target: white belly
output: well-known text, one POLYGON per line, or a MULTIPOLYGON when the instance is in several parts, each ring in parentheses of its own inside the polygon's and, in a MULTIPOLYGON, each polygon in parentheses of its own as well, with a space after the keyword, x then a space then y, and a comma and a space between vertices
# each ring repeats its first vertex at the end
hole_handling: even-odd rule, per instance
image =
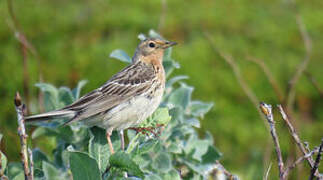
POLYGON ((103 118, 103 120, 101 119, 100 123, 99 123, 95 125, 106 129, 110 129, 121 130, 138 125, 139 124, 151 115, 158 107, 161 101, 163 93, 163 88, 160 88, 156 94, 158 95, 153 98, 149 99, 146 95, 137 96, 131 99, 130 101, 122 103, 109 111, 103 118))

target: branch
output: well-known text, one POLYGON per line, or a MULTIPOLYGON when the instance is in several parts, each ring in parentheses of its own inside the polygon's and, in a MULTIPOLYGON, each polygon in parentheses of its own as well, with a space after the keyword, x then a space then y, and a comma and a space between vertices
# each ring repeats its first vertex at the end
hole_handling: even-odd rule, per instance
POLYGON ((313 156, 315 152, 316 153, 318 152, 318 148, 316 148, 312 151, 311 151, 307 154, 297 159, 293 164, 286 168, 285 172, 284 173, 284 178, 288 178, 287 177, 290 171, 294 168, 299 164, 303 162, 303 161, 309 157, 313 156))
POLYGON ((283 161, 280 147, 279 142, 278 136, 276 132, 275 126, 275 122, 273 118, 272 110, 272 106, 270 104, 260 103, 260 108, 265 116, 269 124, 271 136, 272 136, 274 143, 275 149, 277 156, 278 163, 279 175, 280 179, 283 180, 284 178, 284 165, 283 161))
POLYGON ((304 72, 306 76, 312 84, 314 87, 319 93, 321 98, 323 98, 323 91, 320 87, 317 81, 312 75, 312 74, 307 71, 304 72))
POLYGON ((215 45, 209 33, 205 31, 204 30, 204 34, 206 38, 209 42, 211 46, 211 48, 223 58, 230 66, 239 84, 249 99, 257 110, 261 118, 266 122, 265 118, 262 116, 262 112, 260 111, 258 107, 259 101, 256 95, 255 94, 248 85, 243 78, 237 65, 233 59, 232 56, 226 54, 218 50, 215 45))
MULTIPOLYGON (((290 122, 288 117, 284 111, 284 110, 281 105, 277 105, 278 108, 282 116, 282 117, 286 124, 295 142, 302 153, 306 158, 307 161, 311 168, 315 167, 314 166, 314 161, 311 156, 306 156, 309 152, 307 150, 304 146, 299 137, 297 133, 296 132, 295 128, 293 126, 290 122)), ((319 176, 319 172, 317 170, 315 173, 316 176, 319 176)))
MULTIPOLYGON (((28 159, 27 140, 27 136, 25 128, 24 119, 24 114, 26 109, 24 104, 22 104, 21 98, 18 92, 17 92, 15 97, 14 102, 16 110, 18 123, 18 134, 20 138, 21 148, 21 159, 24 171, 25 179, 26 180, 31 180, 33 179, 32 174, 29 167, 28 159)), ((29 160, 32 161, 32 159, 29 160)))
POLYGON ((288 83, 287 92, 287 107, 291 107, 294 102, 295 96, 295 87, 300 77, 307 67, 308 64, 310 60, 312 49, 312 42, 310 37, 306 29, 306 27, 302 20, 300 15, 297 12, 296 17, 296 22, 297 24, 303 40, 304 42, 305 52, 305 56, 303 62, 299 64, 299 65, 296 70, 296 71, 288 83))
POLYGON ((319 148, 317 157, 315 161, 314 166, 311 170, 311 174, 310 175, 309 180, 313 180, 315 172, 317 171, 321 158, 321 156, 323 149, 323 139, 322 137, 321 143, 319 148))
POLYGON ((256 64, 260 67, 268 79, 277 97, 280 102, 283 102, 284 98, 284 96, 283 92, 279 86, 278 83, 267 66, 264 62, 263 60, 256 58, 248 56, 247 59, 248 60, 255 63, 256 64))

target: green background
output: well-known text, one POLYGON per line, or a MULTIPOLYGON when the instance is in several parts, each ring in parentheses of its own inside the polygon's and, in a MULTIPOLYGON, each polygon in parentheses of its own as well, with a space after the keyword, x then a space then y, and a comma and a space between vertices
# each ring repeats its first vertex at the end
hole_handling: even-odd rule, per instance
MULTIPOLYGON (((323 1, 318 0, 308 1, 295 1, 295 6, 289 1, 266 0, 262 1, 248 0, 229 0, 221 1, 203 0, 199 1, 177 0, 160 1, 156 0, 139 0, 133 1, 119 0, 39 1, 35 0, 23 1, 13 1, 13 7, 21 28, 37 51, 40 58, 40 65, 32 54, 28 52, 28 86, 32 103, 33 111, 37 111, 37 88, 33 85, 39 81, 39 70, 41 69, 43 80, 56 86, 74 87, 80 79, 90 80, 83 92, 87 92, 101 85, 127 64, 109 58, 109 53, 118 48, 132 55, 139 41, 137 37, 138 33, 147 33, 151 29, 158 31, 166 38, 179 43, 173 50, 173 56, 182 66, 174 73, 190 76, 187 82, 195 87, 193 98, 215 103, 214 107, 202 121, 201 133, 205 130, 212 132, 217 147, 223 154, 222 163, 230 171, 244 179, 260 179, 271 161, 273 163, 271 177, 277 177, 276 159, 269 134, 264 123, 255 108, 239 85, 230 67, 218 53, 213 50, 205 36, 204 31, 209 33, 216 47, 227 54, 231 54, 241 70, 242 76, 260 100, 274 104, 280 103, 265 75, 258 66, 247 60, 248 55, 259 58, 265 62, 284 93, 289 80, 305 56, 304 43, 295 18, 297 11, 303 21, 312 40, 312 55, 307 70, 316 80, 321 88, 323 81, 322 71, 323 43, 323 1)), ((13 101, 15 91, 23 92, 23 64, 21 47, 12 30, 12 21, 8 12, 7 1, 2 0, 0 6, 0 131, 4 136, 1 148, 11 160, 19 160, 19 143, 16 133, 16 120, 13 101)), ((308 141, 312 147, 318 145, 323 134, 322 98, 305 75, 302 75, 296 87, 296 100, 293 107, 296 119, 295 125, 303 141, 308 141)), ((297 152, 280 117, 276 116, 277 123, 284 159, 297 152)), ((301 168, 300 172, 306 177, 308 169, 301 168)))

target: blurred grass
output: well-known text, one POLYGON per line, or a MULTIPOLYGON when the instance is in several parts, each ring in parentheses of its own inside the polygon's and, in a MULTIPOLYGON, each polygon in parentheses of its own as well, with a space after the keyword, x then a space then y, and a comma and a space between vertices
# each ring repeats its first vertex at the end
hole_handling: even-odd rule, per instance
MULTIPOLYGON (((138 42, 137 35, 150 29, 158 29, 165 38, 179 42, 178 46, 174 48, 173 57, 181 63, 181 68, 174 73, 190 75, 189 83, 195 86, 194 98, 215 102, 215 106, 203 121, 202 129, 213 132, 216 145, 224 153, 223 162, 226 168, 246 179, 260 179, 268 165, 263 160, 266 149, 271 147, 269 134, 255 109, 239 86, 230 68, 220 56, 213 51, 203 34, 204 29, 210 33, 217 47, 223 51, 232 55, 241 69, 241 73, 260 100, 270 103, 279 103, 263 72, 253 63, 246 60, 248 55, 263 59, 283 89, 286 89, 287 83, 304 56, 304 44, 295 20, 295 12, 286 1, 266 1, 243 0, 213 1, 209 0, 197 1, 176 0, 167 2, 167 7, 164 13, 165 19, 163 26, 159 27, 160 17, 163 13, 161 1, 139 0, 135 1, 117 0, 44 1, 13 1, 14 9, 23 30, 41 56, 41 67, 38 66, 34 56, 28 54, 29 86, 34 106, 37 102, 37 88, 33 85, 38 82, 38 69, 43 72, 44 81, 59 86, 74 87, 79 80, 84 79, 90 80, 83 93, 98 87, 126 65, 109 58, 109 53, 116 48, 124 49, 128 54, 132 55, 138 42)), ((11 22, 8 12, 6 1, 0 1, 0 95, 1 99, 0 118, 0 130, 5 136, 1 147, 12 161, 18 159, 19 144, 16 134, 16 122, 12 100, 16 90, 22 91, 22 58, 19 44, 8 26, 11 22)), ((296 87, 297 92, 295 106, 297 118, 296 126, 303 140, 309 142, 313 146, 319 143, 323 130, 322 100, 316 90, 303 75, 296 87)), ((317 80, 322 88, 323 26, 323 2, 318 0, 310 1, 297 0, 296 8, 300 13, 313 42, 313 54, 307 69, 317 80)), ((276 117, 284 158, 287 159, 290 140, 284 126, 279 117, 276 117)), ((277 170, 273 152, 270 159, 273 164, 271 178, 277 170)))

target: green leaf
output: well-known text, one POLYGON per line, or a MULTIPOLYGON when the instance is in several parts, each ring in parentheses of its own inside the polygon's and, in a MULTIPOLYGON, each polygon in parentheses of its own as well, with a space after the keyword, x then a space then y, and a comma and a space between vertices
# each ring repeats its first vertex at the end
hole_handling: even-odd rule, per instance
POLYGON ((188 124, 197 128, 200 128, 200 121, 198 119, 194 118, 190 118, 185 121, 188 123, 188 124))
POLYGON ((214 103, 206 103, 198 101, 192 101, 190 104, 188 112, 194 116, 199 117, 203 117, 204 115, 205 114, 212 108, 213 104, 214 103))
POLYGON ((213 146, 209 146, 207 151, 202 157, 202 163, 206 164, 209 163, 215 163, 217 159, 218 160, 221 156, 221 153, 213 146))
POLYGON ((173 84, 181 80, 188 79, 188 76, 180 75, 181 76, 176 76, 170 79, 166 82, 166 88, 170 88, 173 84))
POLYGON ((45 179, 55 180, 59 180, 64 179, 63 176, 64 178, 64 173, 63 173, 55 167, 49 163, 45 161, 42 164, 42 171, 43 169, 45 179))
POLYGON ((143 173, 137 164, 130 158, 129 154, 126 153, 121 151, 119 151, 110 156, 110 161, 109 161, 111 166, 115 167, 127 172, 132 175, 137 176, 142 178, 144 175, 143 173))
POLYGON ((88 81, 86 80, 82 80, 78 82, 77 87, 73 89, 72 93, 75 100, 79 99, 80 95, 80 93, 82 89, 85 85, 85 83, 86 85, 88 81))
POLYGON ((101 176, 99 168, 97 163, 95 159, 91 158, 88 154, 81 152, 77 152, 73 151, 75 152, 69 152, 69 156, 71 171, 72 171, 73 179, 78 180, 100 180, 101 178, 101 176))
MULTIPOLYGON (((155 174, 150 174, 146 176, 145 176, 144 180, 161 180, 163 179, 159 176, 155 174)), ((170 178, 169 180, 171 180, 170 178)))
POLYGON ((127 54, 127 53, 122 50, 118 49, 117 49, 113 51, 112 52, 110 55, 111 58, 114 58, 119 60, 123 62, 130 63, 132 62, 132 60, 127 54))
POLYGON ((174 169, 173 169, 164 175, 163 179, 168 180, 181 180, 181 179, 180 175, 178 171, 174 169))
POLYGON ((192 134, 188 140, 187 139, 187 143, 184 149, 186 154, 194 153, 192 155, 192 157, 195 159, 200 161, 202 160, 202 156, 207 152, 209 146, 211 145, 208 140, 203 139, 203 140, 198 139, 197 134, 192 134))
POLYGON ((89 155, 97 161, 99 169, 100 169, 101 173, 104 172, 108 165, 110 153, 109 147, 107 143, 105 132, 103 129, 97 128, 96 127, 91 129, 91 133, 90 135, 91 137, 89 143, 89 155))
POLYGON ((44 161, 48 161, 48 159, 44 153, 39 150, 41 149, 35 148, 37 149, 33 149, 32 153, 35 170, 37 168, 41 169, 42 167, 43 160, 44 161))
POLYGON ((12 178, 9 179, 11 180, 25 180, 24 172, 22 171, 20 171, 17 175, 12 178))
POLYGON ((168 99, 168 104, 169 104, 174 107, 178 107, 178 106, 183 108, 184 110, 188 106, 191 99, 191 96, 193 89, 194 88, 183 83, 181 83, 181 87, 176 89, 175 91, 171 93, 168 99))
POLYGON ((165 125, 167 125, 170 120, 171 120, 171 116, 169 116, 168 109, 169 108, 159 108, 153 113, 152 118, 156 124, 165 125))
POLYGON ((7 165, 7 159, 5 155, 0 151, 0 159, 1 165, 0 174, 3 174, 5 172, 7 165))
POLYGON ((142 154, 150 152, 155 146, 158 142, 158 140, 154 139, 148 139, 150 140, 143 142, 145 143, 140 144, 139 149, 139 153, 142 154))
MULTIPOLYGON (((15 178, 17 176, 19 176, 20 178, 20 173, 22 172, 23 174, 23 171, 22 164, 18 162, 10 162, 8 165, 7 169, 8 168, 7 174, 8 172, 8 176, 10 180, 15 178)), ((24 178, 24 173, 22 178, 23 180, 24 178)), ((18 179, 19 179, 18 177, 16 178, 18 179)))
POLYGON ((37 83, 35 86, 39 88, 40 88, 41 91, 44 92, 44 100, 45 110, 48 111, 59 108, 58 96, 58 92, 57 88, 50 84, 44 83, 37 83))
POLYGON ((58 95, 60 106, 63 106, 61 107, 71 104, 74 100, 74 98, 72 92, 69 88, 65 87, 60 87, 58 90, 58 95))
POLYGON ((150 29, 148 35, 149 33, 149 36, 153 38, 164 39, 161 35, 154 30, 152 29, 150 29))
POLYGON ((153 167, 157 170, 164 173, 168 172, 171 168, 172 167, 171 164, 171 160, 169 154, 165 152, 160 152, 154 160, 153 163, 153 167))

